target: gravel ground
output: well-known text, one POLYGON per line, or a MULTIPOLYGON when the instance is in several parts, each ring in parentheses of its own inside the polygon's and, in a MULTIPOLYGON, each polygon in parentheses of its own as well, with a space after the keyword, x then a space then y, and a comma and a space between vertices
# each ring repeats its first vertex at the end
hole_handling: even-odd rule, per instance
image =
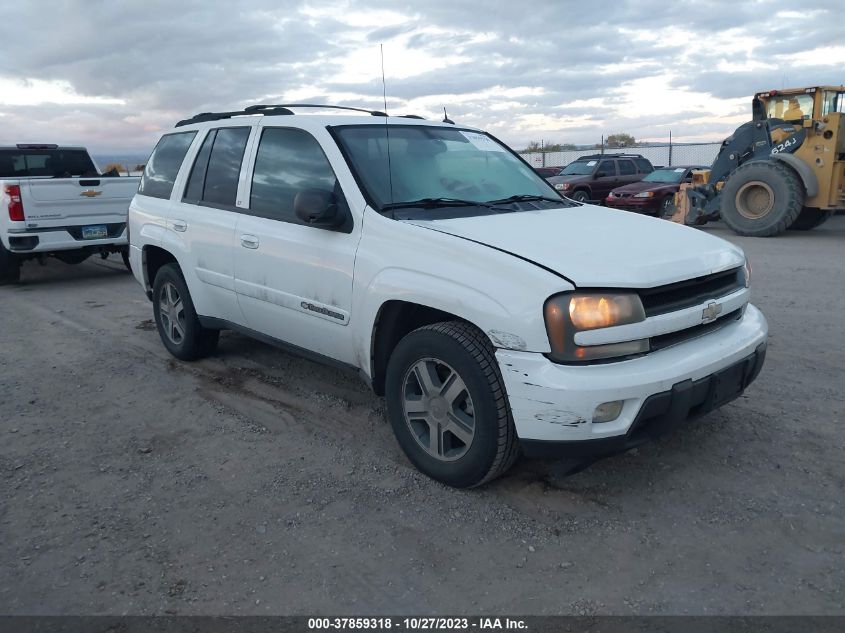
POLYGON ((151 305, 119 262, 92 260, 74 267, 58 263, 25 266, 22 285, 0 288, 0 614, 433 614, 456 613, 565 614, 845 614, 845 523, 843 519, 845 340, 843 333, 845 217, 838 216, 816 231, 763 240, 737 238, 718 225, 704 229, 743 245, 752 260, 754 299, 770 320, 771 336, 767 366, 743 397, 669 437, 568 476, 572 464, 521 462, 504 478, 473 492, 449 489, 418 474, 400 452, 384 419, 384 406, 357 379, 228 332, 216 357, 190 365, 173 360, 165 351, 151 322, 151 305))

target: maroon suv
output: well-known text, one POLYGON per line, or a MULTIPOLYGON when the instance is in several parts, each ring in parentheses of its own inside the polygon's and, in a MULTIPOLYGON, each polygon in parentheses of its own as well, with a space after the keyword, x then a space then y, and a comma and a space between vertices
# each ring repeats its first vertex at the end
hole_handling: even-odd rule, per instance
POLYGON ((649 161, 639 154, 596 154, 581 157, 569 164, 556 176, 546 178, 559 194, 579 202, 602 202, 613 188, 640 180, 653 170, 653 167, 649 161))
POLYGON ((658 168, 646 176, 642 180, 613 189, 605 200, 605 204, 609 207, 638 212, 653 215, 666 215, 673 207, 674 194, 678 192, 682 182, 692 182, 692 170, 710 169, 702 166, 675 166, 658 168))

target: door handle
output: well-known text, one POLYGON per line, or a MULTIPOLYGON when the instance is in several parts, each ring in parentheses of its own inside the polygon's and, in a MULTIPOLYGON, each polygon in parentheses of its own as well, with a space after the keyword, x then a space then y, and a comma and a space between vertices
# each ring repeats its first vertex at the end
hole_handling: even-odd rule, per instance
POLYGON ((172 227, 174 231, 181 232, 185 232, 187 229, 187 222, 183 220, 172 220, 172 227))
POLYGON ((251 249, 257 249, 259 246, 259 241, 258 237, 251 235, 243 234, 245 235, 241 235, 241 243, 243 247, 251 249))

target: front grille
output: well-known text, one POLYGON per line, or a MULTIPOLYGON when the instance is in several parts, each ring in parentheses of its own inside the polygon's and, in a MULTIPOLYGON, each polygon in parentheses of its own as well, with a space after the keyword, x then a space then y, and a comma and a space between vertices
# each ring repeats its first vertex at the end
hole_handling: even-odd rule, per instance
POLYGON ((647 317, 659 315, 702 304, 709 299, 716 299, 736 291, 744 287, 743 271, 742 267, 649 289, 638 290, 647 317))
POLYGON ((739 319, 742 314, 742 308, 739 308, 711 322, 694 326, 681 330, 653 337, 650 338, 650 351, 657 351, 677 344, 715 331, 739 319))

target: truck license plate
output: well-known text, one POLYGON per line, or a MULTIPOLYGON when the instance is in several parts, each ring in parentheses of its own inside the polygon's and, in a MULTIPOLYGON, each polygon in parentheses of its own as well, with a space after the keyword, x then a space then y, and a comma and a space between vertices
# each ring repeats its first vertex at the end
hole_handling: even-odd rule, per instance
POLYGON ((82 227, 82 239, 102 239, 108 237, 107 227, 104 225, 93 225, 82 227))

